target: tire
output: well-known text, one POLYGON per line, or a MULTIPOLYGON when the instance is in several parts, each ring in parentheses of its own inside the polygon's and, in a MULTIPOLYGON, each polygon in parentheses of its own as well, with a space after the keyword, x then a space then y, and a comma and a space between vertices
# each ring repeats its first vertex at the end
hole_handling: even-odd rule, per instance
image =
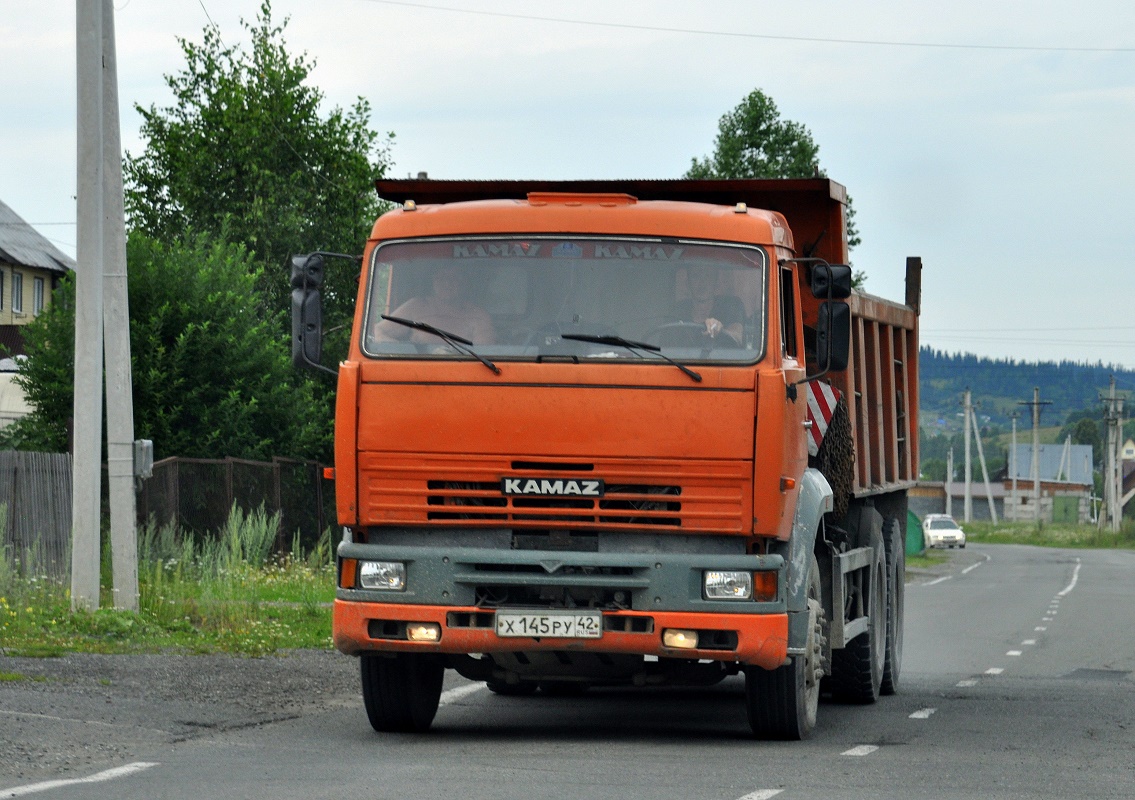
POLYGON ((900 522, 897 518, 889 518, 884 524, 884 544, 887 570, 886 627, 886 653, 880 689, 881 695, 894 695, 898 690, 901 667, 903 644, 905 585, 905 539, 900 522))
POLYGON ((809 566, 808 591, 809 629, 804 655, 793 656, 791 663, 773 670, 753 666, 745 667, 746 706, 748 719, 754 736, 761 739, 788 740, 802 740, 810 737, 816 725, 822 674, 823 630, 824 623, 819 568, 814 555, 809 566))
POLYGON ((371 654, 365 654, 360 657, 362 690, 367 716, 372 727, 378 732, 409 732, 422 733, 429 729, 438 708, 445 668, 440 661, 430 656, 415 654, 398 654, 392 658, 371 654))
POLYGON ((529 696, 533 694, 537 691, 538 686, 535 682, 525 681, 515 684, 510 684, 503 681, 490 680, 485 683, 490 692, 502 696, 529 696))
POLYGON ((851 703, 868 704, 876 702, 879 697, 886 655, 886 595, 887 575, 884 542, 881 532, 872 531, 868 542, 874 554, 869 568, 870 584, 867 590, 867 614, 870 620, 867 631, 858 635, 841 649, 832 651, 832 668, 829 683, 835 700, 851 703))

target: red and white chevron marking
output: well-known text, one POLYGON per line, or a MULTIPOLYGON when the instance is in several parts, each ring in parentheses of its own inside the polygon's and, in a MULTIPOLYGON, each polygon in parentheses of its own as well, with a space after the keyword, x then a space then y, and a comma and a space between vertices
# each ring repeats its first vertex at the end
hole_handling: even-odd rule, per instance
POLYGON ((841 393, 828 384, 815 380, 809 382, 807 419, 812 423, 809 430, 808 451, 811 456, 816 455, 830 424, 838 402, 841 397, 841 393))

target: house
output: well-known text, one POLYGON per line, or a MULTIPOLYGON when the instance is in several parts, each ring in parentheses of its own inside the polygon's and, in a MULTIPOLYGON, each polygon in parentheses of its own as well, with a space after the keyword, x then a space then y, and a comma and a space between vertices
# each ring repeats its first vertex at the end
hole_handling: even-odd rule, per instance
POLYGON ((13 381, 18 364, 14 358, 24 355, 23 340, 20 329, 50 306, 53 291, 64 276, 75 269, 75 262, 29 225, 6 204, 0 201, 0 360, 0 428, 29 412, 21 389, 13 381))
POLYGON ((1129 438, 1124 443, 1121 449, 1121 459, 1124 461, 1135 461, 1135 440, 1129 438))
MULTIPOLYGON (((1094 484, 1093 461, 1093 449, 1091 445, 1049 444, 1039 446, 1037 454, 1040 491, 1039 506, 1039 517, 1042 521, 1057 522, 1088 523, 1091 519, 1091 497, 1094 484)), ((1037 499, 1034 493, 1034 482, 1032 469, 1033 449, 1031 444, 1018 444, 1005 470, 999 475, 1005 492, 1005 517, 1011 521, 1032 521, 1038 518, 1037 499), (1014 473, 1016 478, 1016 494, 1012 489, 1014 473)))

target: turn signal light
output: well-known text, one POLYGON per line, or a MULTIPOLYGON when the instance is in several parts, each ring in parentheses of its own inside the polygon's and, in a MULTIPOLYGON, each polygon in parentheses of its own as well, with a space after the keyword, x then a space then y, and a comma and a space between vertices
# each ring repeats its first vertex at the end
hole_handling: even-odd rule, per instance
POLYGON ((777 600, 778 586, 778 574, 774 571, 759 571, 753 573, 753 588, 754 600, 761 602, 770 602, 777 600))
POLYGON ((440 624, 435 623, 408 623, 406 627, 407 638, 411 641, 424 642, 436 642, 440 640, 441 632, 440 624))
POLYGON ((664 646, 677 649, 697 649, 698 637, 697 632, 692 630, 672 629, 667 629, 663 631, 662 640, 664 646))

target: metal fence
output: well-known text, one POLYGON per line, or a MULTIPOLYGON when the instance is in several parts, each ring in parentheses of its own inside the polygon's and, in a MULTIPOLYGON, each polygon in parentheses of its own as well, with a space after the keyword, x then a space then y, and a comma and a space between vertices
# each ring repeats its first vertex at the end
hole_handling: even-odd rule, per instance
POLYGON ((2 555, 26 574, 43 575, 66 581, 70 574, 70 556, 72 481, 71 456, 67 454, 0 451, 0 522, 3 526, 2 543, 5 549, 2 555))
POLYGON ((316 462, 278 458, 265 462, 228 458, 219 460, 172 457, 154 463, 152 478, 143 482, 137 504, 139 523, 151 520, 158 524, 174 523, 183 530, 201 534, 219 529, 225 522, 234 504, 247 512, 262 507, 270 514, 280 512, 281 520, 278 547, 287 548, 298 531, 302 543, 308 548, 317 541, 325 528, 335 524, 334 497, 328 482, 323 477, 323 466, 316 462))

